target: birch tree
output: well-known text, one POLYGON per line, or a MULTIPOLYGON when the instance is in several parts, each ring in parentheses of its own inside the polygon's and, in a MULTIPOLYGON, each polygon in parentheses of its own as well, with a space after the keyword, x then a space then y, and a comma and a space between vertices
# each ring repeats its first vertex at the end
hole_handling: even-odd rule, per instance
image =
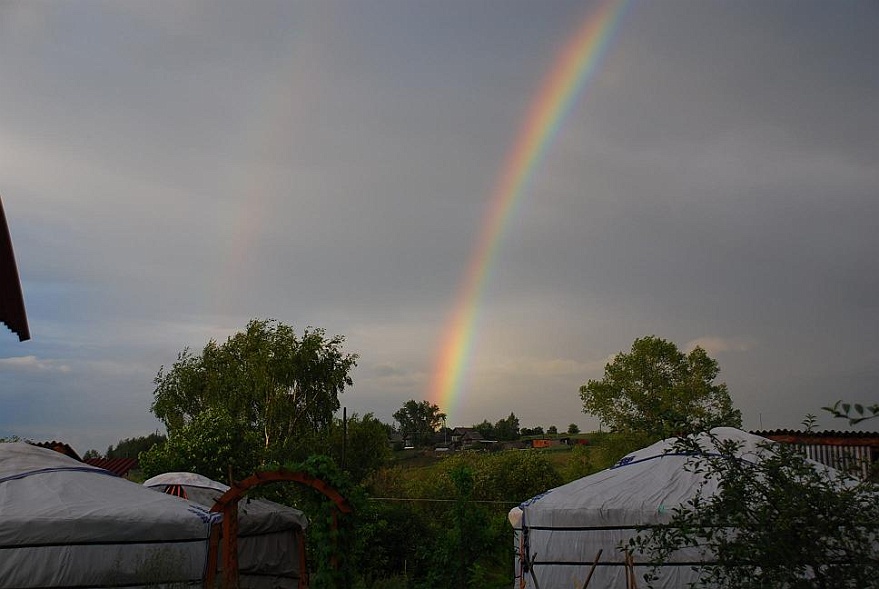
POLYGON ((344 336, 328 337, 323 329, 308 327, 298 336, 291 326, 272 320, 253 319, 244 330, 230 337, 223 344, 211 339, 199 355, 185 348, 170 369, 160 368, 155 380, 154 401, 150 409, 165 424, 170 438, 180 432, 198 416, 209 410, 222 410, 236 425, 259 433, 267 457, 275 449, 290 448, 329 431, 334 414, 340 407, 339 395, 353 383, 350 372, 356 365, 357 355, 344 352, 344 336))

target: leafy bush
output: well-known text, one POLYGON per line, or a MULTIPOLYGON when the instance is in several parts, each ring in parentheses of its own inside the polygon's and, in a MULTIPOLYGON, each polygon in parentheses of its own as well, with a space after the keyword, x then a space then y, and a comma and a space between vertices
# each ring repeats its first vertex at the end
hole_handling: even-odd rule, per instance
POLYGON ((642 531, 629 545, 651 555, 655 567, 647 579, 651 584, 659 578, 662 563, 681 549, 695 550, 709 566, 700 567, 698 585, 722 589, 815 589, 875 587, 879 572, 879 490, 875 485, 848 477, 807 460, 794 445, 766 443, 755 461, 741 459, 738 444, 728 440, 715 440, 714 453, 707 455, 683 441, 680 451, 700 453, 688 463, 688 468, 717 483, 716 493, 705 485, 688 504, 675 508, 669 525, 642 531))

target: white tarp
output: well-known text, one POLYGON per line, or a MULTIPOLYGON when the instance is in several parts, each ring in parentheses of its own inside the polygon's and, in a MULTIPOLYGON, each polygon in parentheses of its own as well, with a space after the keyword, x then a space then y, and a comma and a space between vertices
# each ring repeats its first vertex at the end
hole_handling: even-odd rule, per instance
MULTIPOLYGON (((302 533, 309 523, 302 511, 263 499, 251 499, 246 497, 239 502, 239 569, 241 586, 245 589, 284 588, 297 588, 300 575, 300 550, 304 550, 302 533)), ((182 487, 188 499, 210 509, 216 501, 230 487, 197 474, 185 472, 173 472, 159 475, 144 482, 144 486, 163 493, 170 487, 182 487)))
POLYGON ((149 491, 141 486, 51 450, 24 443, 0 443, 0 586, 20 588, 77 587, 137 587, 165 583, 201 586, 206 561, 211 522, 221 519, 199 505, 149 491))
MULTIPOLYGON (((534 576, 540 589, 582 587, 598 550, 603 551, 590 583, 590 588, 626 587, 624 557, 617 547, 638 533, 636 527, 669 522, 672 510, 694 496, 700 485, 704 484, 704 493, 713 493, 717 484, 683 468, 691 456, 675 452, 675 439, 668 439, 627 455, 611 468, 561 486, 529 500, 509 512, 509 519, 514 528, 517 554, 515 587, 535 588, 534 576), (522 550, 526 551, 534 573, 523 570, 522 550)), ((698 578, 687 563, 699 559, 696 551, 680 551, 662 572, 662 578, 655 586, 665 588, 682 588, 698 578)), ((761 452, 759 445, 767 443, 766 439, 732 428, 715 428, 710 434, 717 438, 741 442, 740 459, 755 461, 761 452)), ((640 586, 649 566, 636 566, 645 559, 635 553, 636 573, 640 586)), ((706 453, 715 450, 709 436, 703 434, 697 439, 706 453)))

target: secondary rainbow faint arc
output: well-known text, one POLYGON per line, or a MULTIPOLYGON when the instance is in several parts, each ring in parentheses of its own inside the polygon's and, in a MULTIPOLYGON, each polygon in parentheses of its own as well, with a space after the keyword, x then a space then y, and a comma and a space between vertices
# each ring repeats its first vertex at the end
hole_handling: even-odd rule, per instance
POLYGON ((564 119, 597 72, 615 30, 629 0, 609 0, 600 3, 592 10, 562 50, 532 103, 522 128, 506 158, 489 204, 478 238, 459 288, 452 318, 447 324, 434 369, 429 397, 453 420, 462 392, 462 378, 471 355, 479 306, 505 227, 525 193, 531 178, 538 167, 564 119))

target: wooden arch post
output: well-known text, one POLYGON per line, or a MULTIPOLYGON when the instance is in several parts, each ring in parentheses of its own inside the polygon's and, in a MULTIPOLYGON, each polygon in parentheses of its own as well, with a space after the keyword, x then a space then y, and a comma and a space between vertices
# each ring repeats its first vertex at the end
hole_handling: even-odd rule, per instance
MULTIPOLYGON (((223 513, 222 534, 223 572, 223 589, 239 589, 238 539, 238 503, 251 488, 274 482, 296 482, 314 489, 326 496, 335 506, 338 512, 350 514, 353 510, 348 500, 335 489, 324 481, 305 472, 282 469, 270 471, 259 471, 242 481, 234 483, 229 490, 216 500, 210 511, 223 513)), ((214 589, 215 578, 220 544, 220 527, 215 525, 211 531, 207 568, 204 580, 204 589, 214 589)), ((300 587, 304 589, 305 570, 303 565, 300 574, 300 587)), ((334 514, 333 527, 336 528, 338 521, 334 514)))

